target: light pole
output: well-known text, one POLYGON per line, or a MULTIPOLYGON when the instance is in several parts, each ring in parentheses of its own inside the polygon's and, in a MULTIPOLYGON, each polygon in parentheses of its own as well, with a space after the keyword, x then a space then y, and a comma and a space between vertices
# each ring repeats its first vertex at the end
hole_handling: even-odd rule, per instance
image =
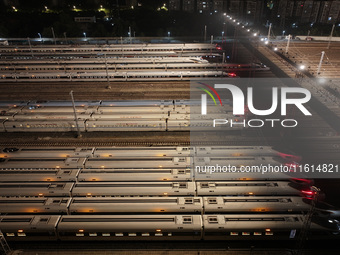
POLYGON ((77 137, 79 138, 83 137, 82 136, 80 132, 78 121, 76 110, 75 105, 73 94, 73 93, 72 89, 69 94, 70 94, 72 102, 73 109, 75 120, 77 131, 77 137))
POLYGON ((86 42, 87 37, 86 36, 86 32, 83 32, 83 34, 86 42))
POLYGON ((286 54, 288 54, 289 48, 290 43, 291 35, 288 35, 288 39, 287 44, 285 51, 286 54))
POLYGON ((55 36, 54 29, 52 26, 51 29, 54 41, 54 42, 56 46, 56 40, 55 36))
POLYGON ((328 45, 327 48, 328 50, 330 47, 331 41, 332 39, 335 26, 335 24, 333 24, 331 32, 329 39, 328 45))
POLYGON ((171 34, 169 30, 168 35, 168 37, 170 37, 170 33, 171 34))
POLYGON ((284 29, 282 32, 282 37, 284 37, 286 31, 284 29))
POLYGON ((38 33, 38 35, 40 39, 41 42, 43 42, 42 38, 41 33, 38 33))

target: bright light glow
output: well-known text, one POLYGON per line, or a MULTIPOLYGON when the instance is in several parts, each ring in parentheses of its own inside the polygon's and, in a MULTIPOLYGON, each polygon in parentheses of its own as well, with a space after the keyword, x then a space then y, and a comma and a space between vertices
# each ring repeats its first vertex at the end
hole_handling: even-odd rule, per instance
POLYGON ((303 65, 299 66, 299 68, 300 70, 304 70, 305 69, 305 65, 303 65))
POLYGON ((161 232, 161 229, 156 229, 156 232, 161 232))
POLYGON ((257 33, 252 34, 255 36, 257 36, 257 33))
POLYGON ((73 9, 76 9, 76 6, 74 4, 73 9))
POLYGON ((18 231, 19 233, 23 233, 25 231, 23 229, 19 229, 18 231))
POLYGON ((274 51, 277 51, 279 49, 276 47, 275 46, 274 51))
POLYGON ((85 231, 83 229, 79 229, 78 232, 82 232, 81 233, 85 231))
POLYGON ((222 14, 225 16, 226 16, 226 13, 222 14))
POLYGON ((238 25, 240 25, 239 21, 237 24, 238 25))
POLYGON ((250 32, 250 29, 247 29, 247 32, 250 32))
POLYGON ((234 22, 236 22, 235 18, 233 21, 234 22))
POLYGON ((269 40, 265 41, 265 44, 268 45, 269 41, 267 41, 269 40))
POLYGON ((268 232, 272 230, 270 228, 266 228, 265 231, 268 232))
POLYGON ((264 41, 264 38, 261 38, 260 41, 264 41))

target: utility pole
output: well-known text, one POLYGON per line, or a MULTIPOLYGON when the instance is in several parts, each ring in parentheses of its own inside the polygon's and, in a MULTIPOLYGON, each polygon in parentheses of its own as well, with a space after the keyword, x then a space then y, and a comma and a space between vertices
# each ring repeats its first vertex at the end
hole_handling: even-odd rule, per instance
POLYGON ((204 42, 206 42, 207 38, 207 25, 205 25, 204 28, 204 42))
POLYGON ((81 138, 82 136, 80 132, 78 121, 76 110, 75 105, 73 94, 73 91, 70 91, 70 92, 72 103, 74 114, 76 124, 77 132, 77 138, 81 138))
POLYGON ((108 67, 106 53, 104 55, 105 59, 106 73, 108 85, 108 88, 110 88, 110 83, 108 71, 108 67))
POLYGON ((30 39, 28 36, 27 38, 30 49, 32 57, 33 59, 34 57, 34 56, 31 43, 30 40, 30 39))
POLYGON ((271 22, 269 26, 268 34, 267 39, 269 44, 270 38, 270 36, 272 24, 271 22))
POLYGON ((131 26, 129 26, 129 34, 130 44, 132 44, 132 39, 131 30, 131 26))
POLYGON ((291 37, 290 33, 288 36, 288 40, 286 48, 285 53, 288 54, 290 42, 291 37))
POLYGON ((335 26, 335 24, 333 24, 330 36, 327 48, 328 50, 330 47, 331 41, 332 39, 335 26))
POLYGON ((213 35, 211 35, 211 44, 213 44, 213 35))
POLYGON ((321 56, 319 64, 317 70, 317 74, 316 72, 317 76, 319 76, 321 68, 322 62, 324 57, 325 51, 322 51, 321 54, 321 56))
POLYGON ((56 44, 56 40, 55 36, 54 29, 55 28, 51 27, 52 34, 53 36, 55 46, 56 44))
POLYGON ((62 33, 64 34, 65 42, 66 45, 67 43, 67 39, 66 32, 62 33))

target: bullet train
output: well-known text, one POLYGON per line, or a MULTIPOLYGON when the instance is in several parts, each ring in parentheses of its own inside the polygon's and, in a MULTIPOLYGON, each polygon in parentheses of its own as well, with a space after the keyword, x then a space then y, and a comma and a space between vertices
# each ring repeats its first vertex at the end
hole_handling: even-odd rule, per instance
POLYGON ((252 63, 253 64, 228 64, 196 63, 150 63, 136 64, 130 63, 112 64, 110 63, 106 65, 102 62, 94 64, 94 63, 75 64, 63 63, 56 63, 46 62, 45 64, 35 65, 28 65, 26 62, 25 65, 4 65, 0 66, 0 74, 16 73, 19 74, 31 73, 33 74, 41 72, 63 72, 67 73, 78 72, 105 72, 106 69, 111 72, 113 71, 117 72, 122 71, 163 71, 179 71, 177 70, 186 71, 215 71, 220 70, 232 72, 239 71, 266 71, 270 69, 264 65, 252 63))
MULTIPOLYGON (((304 223, 306 216, 299 214, 269 214, 263 215, 246 214, 200 215, 184 214, 175 215, 168 215, 57 215, 9 215, 1 217, 0 228, 8 241, 41 241, 45 240, 80 241, 101 241, 140 240, 148 241, 155 240, 297 240, 304 223)), ((318 240, 322 239, 337 238, 335 234, 339 233, 339 224, 338 220, 314 217, 310 226, 309 239, 318 240)))
POLYGON ((111 80, 112 81, 127 81, 170 80, 198 80, 206 78, 216 78, 235 77, 234 73, 229 73, 222 71, 174 71, 140 71, 137 70, 133 71, 120 71, 114 72, 110 71, 108 75, 106 72, 89 72, 83 71, 70 73, 66 73, 61 71, 57 72, 50 71, 35 73, 8 73, 0 75, 0 82, 44 82, 48 81, 53 82, 60 82, 71 81, 82 82, 97 81, 95 82, 111 80))

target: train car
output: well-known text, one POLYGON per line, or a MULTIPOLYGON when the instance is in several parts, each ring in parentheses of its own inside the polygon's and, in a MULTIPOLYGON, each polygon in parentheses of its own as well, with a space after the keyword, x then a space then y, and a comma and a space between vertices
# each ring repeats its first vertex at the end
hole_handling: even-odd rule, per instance
POLYGON ((89 240, 98 240, 102 241, 109 240, 194 240, 200 240, 202 233, 202 221, 200 215, 124 215, 80 216, 69 216, 62 216, 57 228, 58 235, 61 240, 66 240, 71 241, 78 240, 82 241, 89 240))
POLYGON ((83 158, 92 157, 95 150, 95 148, 83 147, 74 148, 70 147, 47 147, 29 148, 31 147, 23 148, 12 148, 6 147, 8 148, 0 148, 0 157, 3 158, 56 158, 60 157, 64 158, 71 157, 81 157, 83 158))
POLYGON ((41 169, 29 170, 24 169, 12 170, 8 170, 0 169, 0 183, 21 182, 45 182, 43 181, 50 182, 65 182, 69 181, 73 182, 77 181, 77 176, 80 170, 78 169, 66 169, 68 170, 63 169, 45 170, 41 169))
POLYGON ((273 149, 273 147, 269 146, 218 146, 208 147, 196 146, 195 149, 195 155, 204 157, 204 156, 208 157, 212 155, 215 156, 222 156, 226 157, 230 156, 232 157, 253 156, 277 156, 279 152, 273 149))
POLYGON ((141 198, 125 197, 126 198, 116 197, 111 198, 105 197, 88 197, 86 198, 73 198, 69 206, 69 213, 72 214, 120 214, 124 213, 133 214, 149 214, 185 213, 201 213, 203 209, 202 197, 145 197, 141 198))
MULTIPOLYGON (((73 110, 72 111, 64 112, 51 112, 53 111, 47 112, 30 112, 18 113, 13 116, 13 118, 17 121, 21 121, 42 120, 61 120, 74 121, 75 117, 73 110)), ((90 113, 86 113, 85 111, 80 111, 80 109, 77 113, 77 116, 78 120, 83 120, 83 121, 89 118, 90 118, 90 113)))
POLYGON ((168 117, 170 112, 166 111, 162 111, 154 113, 152 112, 137 112, 129 111, 127 112, 103 112, 95 113, 91 114, 91 119, 100 120, 98 121, 105 120, 112 120, 117 119, 121 121, 127 119, 137 120, 138 121, 142 119, 150 119, 150 120, 154 119, 158 120, 159 119, 164 119, 168 117))
MULTIPOLYGON (((33 103, 30 103, 30 105, 26 106, 21 109, 20 113, 25 116, 26 115, 45 114, 52 113, 50 114, 56 113, 59 115, 72 113, 74 119, 74 111, 72 105, 66 105, 65 101, 65 105, 55 106, 43 106, 39 104, 34 105, 33 103)), ((86 114, 90 114, 97 111, 97 110, 99 106, 91 106, 83 104, 79 105, 79 103, 75 104, 76 108, 77 116, 78 114, 81 118, 81 115, 86 114)))
POLYGON ((133 157, 150 157, 148 156, 155 157, 188 157, 194 151, 194 147, 180 147, 182 146, 165 147, 127 147, 99 147, 95 149, 93 153, 94 157, 124 157, 128 156, 133 157))
POLYGON ((195 196, 195 183, 191 182, 85 182, 83 183, 76 183, 72 190, 72 196, 76 197, 97 196, 195 196))
POLYGON ((77 157, 57 158, 40 158, 37 157, 33 158, 2 158, 2 162, 0 162, 0 170, 31 170, 40 169, 44 170, 63 169, 74 169, 83 168, 85 163, 86 158, 77 157))
POLYGON ((71 195, 71 191, 74 183, 68 182, 58 182, 50 183, 46 182, 26 183, 18 182, 16 183, 2 183, 0 186, 0 197, 68 197, 71 195))
MULTIPOLYGON (((297 240, 300 232, 303 227, 306 215, 269 214, 237 214, 225 214, 223 215, 203 215, 204 234, 203 238, 206 240, 297 240)), ((324 238, 328 239, 332 234, 332 232, 339 233, 339 223, 334 220, 329 220, 326 218, 313 219, 308 235, 309 239, 319 239, 324 238)))
POLYGON ((115 169, 130 168, 134 168, 137 166, 140 168, 172 168, 177 167, 186 168, 191 166, 191 162, 190 158, 186 157, 138 157, 134 158, 132 157, 110 158, 105 157, 103 158, 91 158, 87 159, 84 165, 84 168, 89 169, 115 169))
POLYGON ((61 216, 57 215, 34 215, 36 216, 30 215, 27 216, 23 215, 17 216, 2 216, 0 219, 0 227, 7 241, 54 241, 58 239, 56 228, 61 216))
POLYGON ((134 168, 130 169, 126 168, 120 169, 84 169, 80 171, 78 177, 77 176, 78 181, 121 181, 119 182, 126 181, 187 181, 192 180, 191 172, 190 168, 134 168))
MULTIPOLYGON (((3 128, 5 132, 72 132, 72 131, 76 132, 77 130, 75 121, 71 119, 70 120, 64 119, 24 119, 22 120, 5 120, 3 123, 3 128)), ((78 124, 81 131, 85 131, 85 121, 79 121, 78 124)))
POLYGON ((253 197, 220 197, 203 197, 204 211, 209 214, 214 213, 227 213, 229 214, 234 213, 236 214, 249 213, 300 213, 306 212, 311 209, 311 205, 306 202, 306 198, 299 197, 295 196, 289 196, 279 197, 275 196, 263 197, 259 196, 253 197))
POLYGON ((135 119, 108 119, 102 120, 92 119, 86 120, 85 125, 85 132, 110 131, 166 131, 166 120, 164 119, 135 119))
MULTIPOLYGON (((68 214, 68 208, 72 198, 47 197, 38 197, 40 198, 32 197, 28 197, 20 198, 12 197, 8 198, 0 197, 0 209, 1 213, 6 214, 68 214)), ((0 218, 0 225, 1 223, 1 216, 0 218)))
POLYGON ((200 196, 258 196, 296 196, 303 195, 302 190, 301 192, 302 187, 291 182, 287 181, 225 181, 205 182, 197 182, 197 195, 200 196))

